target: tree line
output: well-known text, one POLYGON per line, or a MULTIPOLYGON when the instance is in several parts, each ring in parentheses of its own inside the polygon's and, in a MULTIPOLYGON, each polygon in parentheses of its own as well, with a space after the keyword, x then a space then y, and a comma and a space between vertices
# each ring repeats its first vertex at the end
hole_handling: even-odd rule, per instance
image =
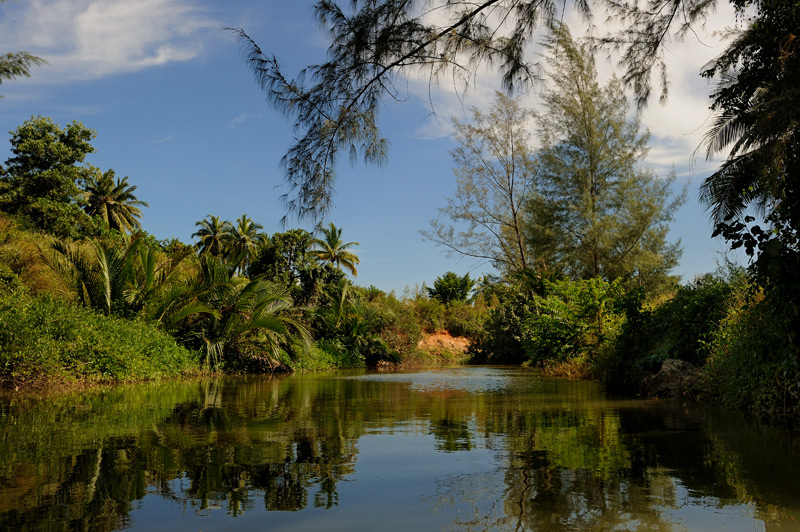
POLYGON ((10 134, 11 155, 0 168, 0 304, 4 317, 0 330, 1 381, 12 385, 80 379, 99 380, 133 380, 196 371, 267 371, 374 365, 429 356, 417 349, 423 332, 447 327, 460 334, 477 329, 478 311, 465 302, 472 283, 462 286, 456 302, 435 292, 403 301, 376 288, 356 286, 358 242, 345 240, 343 229, 330 222, 315 234, 300 228, 267 235, 262 226, 245 213, 232 222, 212 214, 196 222, 191 245, 172 238, 160 241, 142 229, 141 219, 147 203, 139 199, 128 177, 116 178, 113 170, 101 171, 86 162, 96 132, 75 121, 63 128, 44 116, 31 118, 10 134))
MULTIPOLYGON (((432 290, 418 290, 401 300, 372 287, 358 287, 348 281, 341 267, 355 275, 358 260, 333 224, 321 240, 300 229, 261 237, 256 223, 244 216, 232 224, 210 216, 198 223, 195 238, 209 237, 208 246, 156 241, 145 233, 135 233, 142 206, 129 182, 82 164, 93 134, 75 122, 65 129, 32 120, 12 135, 13 156, 2 169, 0 208, 11 217, 4 220, 3 276, 7 309, 28 310, 26 293, 52 293, 104 315, 140 322, 175 339, 179 347, 202 358, 206 367, 249 369, 358 364, 397 360, 413 350, 423 328, 443 327, 470 335, 473 360, 537 364, 551 371, 595 376, 615 388, 634 393, 665 359, 678 358, 700 365, 706 395, 744 408, 784 415, 800 414, 800 366, 795 335, 800 325, 797 168, 797 49, 800 8, 792 0, 731 0, 739 15, 756 9, 732 42, 701 74, 717 83, 710 95, 716 118, 705 139, 708 154, 731 150, 719 170, 703 181, 702 197, 712 212, 715 233, 753 257, 747 271, 731 267, 679 286, 669 272, 680 255, 680 244, 666 241, 667 229, 683 194, 671 195, 672 176, 657 176, 643 165, 648 136, 628 114, 623 88, 632 88, 639 107, 649 100, 652 70, 661 69, 662 97, 667 96, 662 44, 669 34, 685 35, 714 8, 714 1, 657 0, 645 5, 609 2, 611 11, 624 28, 587 46, 574 42, 565 27, 556 22, 556 3, 518 0, 418 4, 393 0, 339 4, 319 1, 314 11, 332 38, 328 61, 308 68, 295 80, 285 76, 277 59, 266 55, 244 31, 237 31, 248 62, 269 101, 286 114, 301 133, 284 158, 291 214, 318 220, 327 213, 340 149, 374 162, 385 159, 387 144, 377 125, 382 100, 400 97, 396 81, 416 68, 429 69, 432 80, 446 71, 467 82, 481 63, 497 64, 508 91, 535 83, 542 72, 525 57, 525 44, 543 30, 552 90, 542 93, 546 111, 534 117, 509 95, 499 95, 490 111, 474 110, 471 123, 455 123, 459 146, 452 153, 459 185, 425 235, 456 252, 486 259, 496 265, 500 275, 475 281, 449 273, 437 279, 432 290), (598 45, 620 49, 624 73, 603 87, 596 81, 593 53, 598 45), (45 157, 34 156, 50 135, 60 136, 63 147, 45 157), (528 123, 535 122, 539 148, 530 150, 528 123), (443 19, 426 17, 425 9, 442 10, 443 19), (747 210, 754 208, 762 215, 761 224, 747 210), (89 198, 119 196, 117 202, 89 198)), ((35 309, 9 328, 4 345, 18 346, 11 331, 29 323, 52 325, 35 309)), ((7 379, 18 367, 35 374, 24 352, 8 349, 7 379)), ((590 18, 593 4, 581 2, 579 9, 590 18)), ((69 337, 64 331, 54 331, 51 339, 69 337)), ((84 359, 69 366, 92 367, 84 359)))

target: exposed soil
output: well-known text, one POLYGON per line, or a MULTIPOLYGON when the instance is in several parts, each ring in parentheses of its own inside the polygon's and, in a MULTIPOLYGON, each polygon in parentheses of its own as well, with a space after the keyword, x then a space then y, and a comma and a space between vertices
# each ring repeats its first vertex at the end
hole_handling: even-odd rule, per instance
POLYGON ((444 352, 451 353, 466 353, 469 342, 468 338, 460 337, 455 337, 451 335, 446 331, 442 330, 429 334, 424 334, 418 345, 419 349, 435 354, 444 352))

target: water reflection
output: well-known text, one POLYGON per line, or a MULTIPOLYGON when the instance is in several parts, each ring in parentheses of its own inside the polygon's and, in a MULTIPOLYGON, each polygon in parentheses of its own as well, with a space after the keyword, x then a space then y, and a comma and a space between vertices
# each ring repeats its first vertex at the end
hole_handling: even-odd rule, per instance
POLYGON ((548 379, 523 369, 465 368, 421 373, 305 375, 282 378, 247 378, 146 385, 47 398, 10 396, 0 400, 0 530, 57 530, 110 531, 124 528, 156 530, 290 530, 321 528, 328 530, 578 530, 800 530, 800 457, 797 433, 661 402, 608 400, 594 383, 548 379))

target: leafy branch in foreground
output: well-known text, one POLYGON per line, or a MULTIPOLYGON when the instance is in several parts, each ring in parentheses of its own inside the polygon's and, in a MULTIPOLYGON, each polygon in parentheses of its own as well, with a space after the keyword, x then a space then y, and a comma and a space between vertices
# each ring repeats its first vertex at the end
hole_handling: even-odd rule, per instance
MULTIPOLYGON (((33 55, 26 51, 18 51, 16 52, 10 52, 0 56, 0 84, 5 80, 14 80, 20 77, 30 77, 30 71, 31 67, 47 64, 47 61, 39 57, 33 55)), ((0 0, 0 3, 5 3, 7 0, 0 0)))
MULTIPOLYGON (((385 162, 387 142, 378 128, 379 106, 386 100, 405 98, 398 86, 413 73, 427 75, 431 85, 445 75, 451 75, 456 86, 470 87, 482 64, 497 69, 507 92, 527 89, 540 79, 540 66, 526 57, 526 51, 542 27, 546 31, 562 14, 567 2, 556 0, 433 0, 425 3, 408 0, 352 0, 348 10, 332 0, 320 0, 314 5, 315 17, 330 39, 326 62, 306 67, 295 77, 288 76, 276 57, 267 55, 243 29, 232 29, 237 35, 245 59, 271 104, 291 121, 298 138, 282 159, 288 191, 284 197, 289 214, 302 218, 321 219, 330 210, 337 158, 344 150, 353 162, 362 157, 368 164, 385 162)), ((651 91, 651 69, 660 68, 662 75, 662 97, 667 95, 663 47, 673 34, 680 39, 716 5, 716 0, 652 0, 642 7, 622 2, 607 1, 613 15, 628 28, 600 41, 622 51, 622 65, 626 70, 624 81, 635 89, 639 106, 645 105, 651 91)), ((589 0, 575 0, 574 5, 588 23, 593 19, 589 0)))

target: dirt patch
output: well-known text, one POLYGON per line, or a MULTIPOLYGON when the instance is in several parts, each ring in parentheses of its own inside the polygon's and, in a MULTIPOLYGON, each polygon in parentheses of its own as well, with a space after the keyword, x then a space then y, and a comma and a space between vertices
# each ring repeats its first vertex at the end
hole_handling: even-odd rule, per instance
POLYGON ((438 331, 430 334, 425 334, 418 344, 418 348, 433 354, 450 353, 466 353, 469 343, 469 339, 462 337, 455 337, 451 335, 446 331, 438 331))

